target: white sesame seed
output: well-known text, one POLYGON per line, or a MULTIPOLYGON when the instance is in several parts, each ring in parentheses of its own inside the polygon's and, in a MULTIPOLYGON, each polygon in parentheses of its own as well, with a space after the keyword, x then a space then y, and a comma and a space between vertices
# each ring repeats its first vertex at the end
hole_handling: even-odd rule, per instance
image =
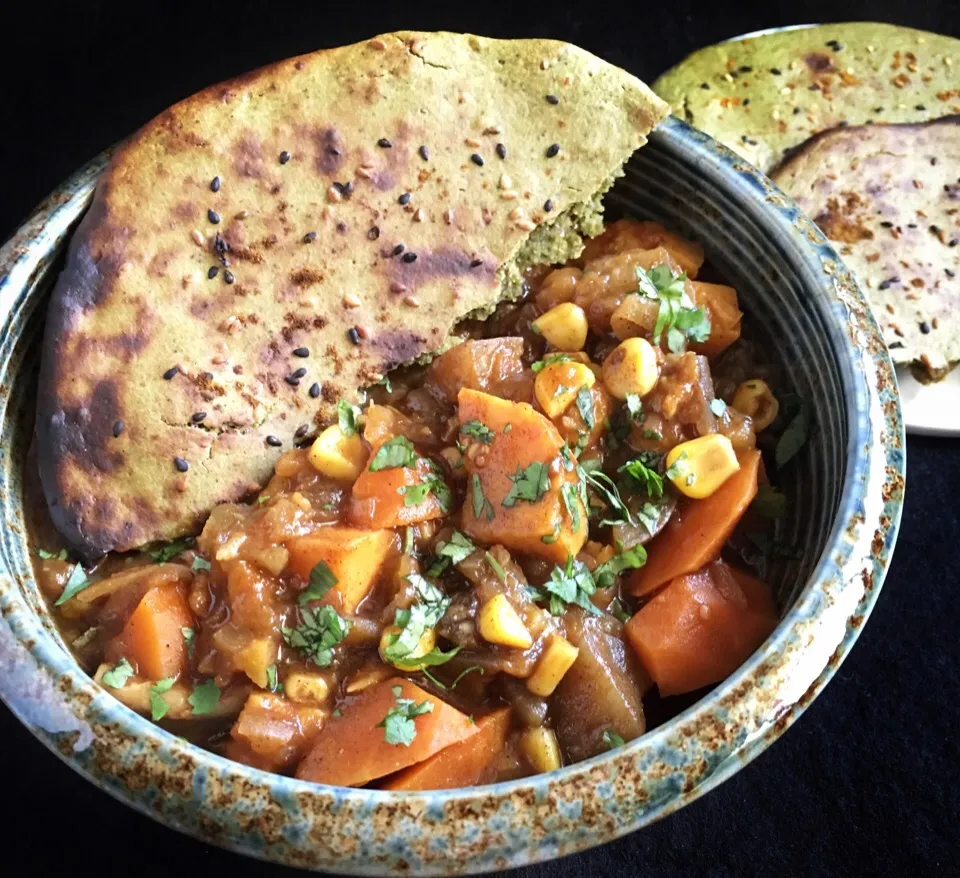
POLYGON ((356 169, 356 175, 362 178, 367 179, 371 179, 373 175, 373 171, 365 166, 361 166, 356 169))
POLYGON ((335 209, 329 204, 324 206, 323 210, 321 211, 321 215, 322 219, 327 220, 332 219, 335 214, 335 209))
POLYGON ((423 222, 425 218, 425 212, 423 208, 418 208, 413 215, 413 222, 423 222))
POLYGON ((331 185, 327 191, 327 198, 329 202, 336 203, 341 202, 343 197, 342 194, 338 188, 331 185))
POLYGON ((452 224, 454 216, 453 210, 448 209, 444 211, 443 217, 446 224, 448 225, 452 224))
POLYGON ((502 189, 508 189, 512 188, 512 180, 508 174, 505 173, 501 175, 499 182, 499 187, 502 189))
POLYGON ((378 38, 374 38, 369 41, 370 47, 376 50, 382 50, 386 48, 386 43, 382 39, 378 38))
POLYGON ((476 148, 482 145, 481 141, 474 138, 465 138, 465 144, 470 147, 476 148))
POLYGON ((872 54, 876 51, 875 47, 873 45, 869 45, 866 47, 868 52, 872 54))
POLYGON ((360 306, 360 300, 353 294, 348 293, 343 296, 342 301, 344 308, 352 308, 360 306))
POLYGON ((774 109, 771 114, 773 119, 775 120, 779 120, 780 118, 780 114, 778 110, 774 109))
POLYGON ((792 89, 788 86, 784 86, 781 90, 781 94, 786 95, 791 93, 792 89))
POLYGON ((550 65, 550 61, 545 58, 540 61, 540 69, 544 70, 548 69, 550 65))
POLYGON ((517 199, 518 194, 515 190, 510 189, 501 191, 501 198, 508 201, 517 199))
POLYGON ((195 244, 199 246, 205 246, 205 240, 202 234, 197 230, 195 229, 191 231, 191 237, 195 244))
POLYGON ((236 215, 236 220, 242 220, 246 219, 249 215, 249 211, 245 210, 240 210, 236 215))
POLYGON ((725 75, 724 73, 723 79, 728 82, 733 82, 733 78, 730 73, 726 73, 725 75))
POLYGON ((420 303, 416 297, 412 295, 408 295, 404 297, 403 302, 406 306, 415 308, 419 307, 420 303))
POLYGON ((531 231, 536 228, 536 223, 528 219, 523 219, 516 222, 517 227, 525 231, 531 231))
POLYGON ((510 211, 509 218, 514 221, 521 219, 524 215, 524 209, 519 206, 510 211))

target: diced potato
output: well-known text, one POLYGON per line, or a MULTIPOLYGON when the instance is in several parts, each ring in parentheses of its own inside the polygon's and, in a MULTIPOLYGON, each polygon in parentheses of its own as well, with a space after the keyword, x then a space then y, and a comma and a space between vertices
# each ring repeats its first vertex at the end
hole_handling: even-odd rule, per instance
POLYGON ((241 560, 230 565, 227 577, 227 592, 232 623, 254 635, 268 636, 276 630, 278 619, 276 600, 278 585, 274 578, 264 573, 257 565, 241 560))
POLYGON ((249 748, 258 758, 254 764, 267 770, 282 771, 291 768, 315 736, 320 732, 327 720, 328 713, 324 710, 294 703, 279 695, 263 692, 252 692, 230 733, 233 739, 249 748))
POLYGON ((481 607, 478 622, 479 633, 489 643, 522 649, 529 649, 533 643, 533 638, 517 612, 504 594, 497 594, 481 607))
MULTIPOLYGON (((184 681, 177 681, 161 696, 167 707, 164 719, 173 720, 205 719, 234 716, 240 711, 252 687, 247 683, 234 683, 222 691, 219 699, 211 712, 198 717, 193 714, 193 707, 188 701, 193 692, 193 687, 184 681)), ((123 687, 117 688, 106 686, 103 682, 103 674, 111 670, 113 666, 107 662, 98 667, 93 679, 130 709, 148 717, 152 714, 150 692, 156 681, 132 677, 128 679, 123 687)))
POLYGON ((630 393, 644 398, 655 386, 659 377, 659 368, 656 351, 645 338, 629 338, 616 347, 604 360, 602 373, 605 386, 614 397, 624 401, 630 393))
POLYGON ((573 267, 564 267, 553 271, 545 277, 534 299, 539 307, 547 311, 558 304, 571 301, 576 291, 577 284, 582 274, 580 269, 573 267))
POLYGON ((560 750, 556 735, 551 728, 540 727, 525 729, 520 738, 520 750, 531 766, 537 773, 543 773, 559 769, 562 765, 560 750))
POLYGON ((329 674, 321 672, 311 672, 295 671, 287 674, 283 680, 283 691, 287 698, 295 702, 309 705, 320 706, 325 706, 333 694, 333 688, 329 674))
POLYGON ((566 361, 552 363, 544 367, 537 375, 534 388, 537 401, 544 413, 550 418, 557 418, 573 404, 581 387, 592 388, 597 378, 588 366, 578 362, 566 361))
POLYGON ((464 459, 468 475, 467 495, 462 512, 464 532, 485 545, 500 545, 557 563, 564 563, 569 555, 576 555, 587 537, 586 511, 572 489, 565 492, 577 513, 575 522, 565 506, 563 486, 576 484, 576 473, 566 469, 560 451, 563 441, 553 424, 527 404, 511 402, 464 388, 459 395, 459 415, 461 424, 477 420, 492 432, 491 443, 472 442, 464 459), (547 487, 542 494, 536 489, 529 500, 516 498, 518 480, 528 489, 544 472, 545 467, 547 487))
POLYGON ((245 674, 254 683, 261 688, 268 688, 268 678, 267 669, 277 661, 277 644, 269 637, 259 637, 253 639, 243 648, 233 654, 234 665, 245 674))
POLYGON ((666 460, 666 474, 681 493, 694 499, 708 498, 741 468, 730 440, 723 434, 711 433, 677 445, 668 454, 666 460))
POLYGON ((639 221, 631 219, 622 219, 607 225, 603 233, 587 242, 581 257, 581 261, 588 262, 599 256, 623 253, 630 250, 648 250, 661 247, 667 250, 686 274, 691 278, 695 278, 704 260, 704 252, 702 246, 686 239, 654 221, 639 221))
POLYGON ((564 351, 579 351, 585 346, 588 330, 586 316, 582 308, 570 302, 566 302, 555 306, 535 320, 531 325, 547 342, 554 349, 564 351))
POLYGON ((396 672, 392 668, 382 664, 362 667, 349 678, 344 688, 347 694, 356 694, 362 692, 389 677, 396 672))
POLYGON ((779 405, 778 401, 765 381, 758 379, 752 379, 739 384, 731 403, 732 407, 751 418, 755 431, 759 432, 767 428, 776 418, 779 412, 779 405))
POLYGON ((535 668, 534 672, 527 680, 527 688, 533 693, 541 697, 546 697, 552 694, 564 676, 578 658, 579 650, 562 637, 558 635, 550 635, 545 648, 535 668))
POLYGON ((456 400, 460 389, 467 388, 511 399, 523 398, 529 385, 524 375, 525 371, 522 360, 524 344, 523 339, 517 336, 467 341, 457 345, 434 359, 426 372, 427 381, 438 387, 451 403, 456 400))
MULTIPOLYGON (((416 646, 404 659, 405 663, 420 658, 430 652, 436 646, 436 631, 431 628, 426 628, 420 638, 416 646)), ((402 633, 402 629, 394 624, 384 629, 379 645, 379 653, 383 663, 392 664, 386 653, 387 648, 394 642, 394 638, 402 633)))
POLYGON ((323 430, 313 443, 309 452, 310 463, 321 474, 335 480, 347 482, 354 482, 362 471, 368 458, 368 453, 360 434, 345 435, 338 425, 334 424, 323 430))
POLYGON ((304 582, 309 581, 311 571, 321 561, 326 563, 337 582, 323 598, 322 603, 328 604, 343 612, 352 614, 374 585, 384 562, 394 544, 395 536, 391 530, 363 530, 340 526, 330 526, 317 529, 310 535, 291 539, 286 543, 290 554, 290 567, 304 582))
POLYGON ((706 342, 698 343, 691 346, 695 352, 710 357, 715 357, 739 339, 742 314, 738 306, 736 290, 729 286, 699 282, 691 282, 692 296, 695 305, 704 308, 711 324, 710 335, 706 342))
POLYGON ((616 336, 622 340, 649 335, 653 333, 660 307, 659 301, 640 295, 627 295, 611 315, 611 328, 616 336))
POLYGON ((602 383, 598 382, 590 389, 591 405, 588 409, 588 415, 592 413, 592 427, 585 421, 578 405, 571 406, 559 417, 554 419, 554 423, 567 446, 572 449, 581 448, 581 453, 594 447, 598 444, 606 431, 609 419, 615 409, 613 399, 602 383))

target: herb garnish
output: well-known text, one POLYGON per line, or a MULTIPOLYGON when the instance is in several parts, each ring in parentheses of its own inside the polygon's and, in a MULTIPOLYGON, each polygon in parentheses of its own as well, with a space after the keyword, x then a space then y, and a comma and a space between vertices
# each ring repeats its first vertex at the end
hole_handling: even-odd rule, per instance
POLYGON ((341 399, 337 405, 338 425, 342 433, 346 436, 352 436, 356 434, 358 430, 358 424, 361 413, 360 408, 352 404, 346 400, 341 399))
POLYGON ((449 608, 451 601, 438 587, 419 574, 412 574, 405 578, 413 587, 418 601, 408 609, 397 609, 395 615, 395 625, 402 629, 399 634, 394 634, 389 637, 389 642, 384 651, 384 657, 391 662, 408 659, 417 647, 425 631, 436 626, 449 608))
POLYGON ((588 430, 592 430, 596 425, 593 396, 589 388, 584 386, 579 389, 576 398, 576 405, 584 424, 588 430))
POLYGON ((603 736, 603 743, 611 750, 624 746, 626 742, 620 735, 610 729, 604 731, 603 736))
POLYGON ((184 626, 181 630, 187 652, 188 658, 192 659, 194 657, 196 633, 193 628, 184 626))
POLYGON ((659 461, 659 455, 649 453, 645 453, 623 464, 617 471, 627 475, 638 483, 643 491, 650 497, 654 499, 660 499, 663 495, 663 480, 656 468, 659 461))
POLYGON ((307 588, 302 591, 298 598, 298 604, 303 605, 310 601, 322 599, 338 581, 326 562, 321 560, 312 568, 307 588))
POLYGON ((484 556, 486 561, 491 568, 501 583, 506 581, 506 572, 502 565, 497 560, 489 551, 485 551, 484 556))
POLYGON ((685 348, 686 341, 703 342, 710 338, 711 324, 704 308, 694 306, 685 290, 686 274, 674 275, 668 265, 658 265, 646 271, 640 266, 636 267, 639 294, 660 302, 653 333, 654 344, 659 344, 662 333, 666 331, 668 349, 674 353, 681 353, 685 348))
POLYGON ((130 676, 134 675, 134 670, 128 660, 124 657, 110 670, 104 673, 102 677, 102 682, 107 686, 117 689, 122 688, 126 683, 130 676))
POLYGON ((410 440, 401 435, 392 438, 382 444, 374 456, 369 466, 369 471, 374 472, 386 469, 405 467, 413 467, 418 457, 410 440))
POLYGON ((66 561, 68 557, 67 549, 62 549, 55 553, 47 551, 42 548, 37 548, 35 551, 38 557, 44 560, 49 560, 53 559, 62 561, 66 561))
POLYGON ((540 462, 534 462, 524 469, 518 465, 515 475, 509 476, 512 486, 502 502, 502 507, 512 507, 521 500, 532 504, 538 502, 549 488, 549 471, 547 465, 540 462))
POLYGON ((165 563, 180 554, 193 545, 194 541, 192 537, 181 538, 159 546, 151 550, 147 553, 156 563, 160 564, 165 563))
POLYGON ((628 393, 625 400, 625 407, 630 420, 641 424, 644 418, 642 406, 642 400, 638 394, 628 393))
POLYGON ((194 557, 191 567, 192 572, 204 571, 210 571, 212 568, 211 562, 198 555, 194 557))
POLYGON ((402 744, 409 747, 416 735, 415 717, 432 712, 434 707, 433 702, 425 701, 418 705, 411 699, 401 698, 402 692, 402 686, 393 686, 392 691, 396 700, 396 705, 389 709, 383 721, 377 724, 376 728, 384 728, 385 732, 384 737, 387 743, 395 745, 402 744))
POLYGON ((149 700, 151 708, 151 716, 154 721, 159 721, 166 715, 170 708, 170 706, 162 696, 172 687, 175 681, 173 677, 169 677, 156 682, 148 691, 149 700))
POLYGON ((301 624, 295 628, 281 627, 281 633, 287 645, 300 650, 310 661, 321 667, 328 667, 333 661, 333 647, 342 642, 350 631, 351 623, 343 618, 330 606, 321 606, 314 610, 304 607, 300 609, 301 624))
POLYGON ((472 420, 461 424, 460 433, 466 436, 471 437, 484 444, 491 444, 494 438, 494 432, 479 420, 472 420))
POLYGON ((479 474, 474 473, 471 478, 471 493, 472 507, 475 518, 479 519, 484 516, 488 522, 493 520, 495 513, 492 505, 484 496, 481 480, 479 474))
POLYGON ((209 714, 215 709, 220 700, 221 690, 211 678, 195 687, 192 693, 187 700, 192 707, 192 715, 199 716, 209 714))
POLYGON ((278 679, 278 670, 276 664, 272 664, 266 668, 267 689, 271 692, 276 693, 283 693, 283 686, 278 679))
POLYGON ((589 570, 583 562, 574 559, 570 554, 565 567, 555 567, 551 572, 550 578, 544 583, 544 590, 550 594, 549 607, 551 614, 561 616, 569 604, 575 604, 595 615, 602 615, 601 611, 589 600, 596 591, 596 584, 589 570))
POLYGON ((568 514, 571 520, 572 530, 575 533, 579 531, 581 523, 580 504, 580 489, 578 485, 570 482, 565 482, 561 488, 561 496, 568 514))
POLYGON ((548 355, 542 360, 534 362, 531 367, 536 374, 548 366, 558 363, 573 361, 575 358, 565 353, 556 353, 548 355))
POLYGON ((81 591, 93 584, 84 571, 82 565, 78 563, 73 568, 62 593, 55 602, 54 606, 60 606, 68 601, 81 591))
POLYGON ((783 466, 798 453, 809 437, 810 429, 810 408, 806 400, 801 400, 797 411, 778 440, 775 452, 775 457, 778 468, 783 466))
POLYGON ((624 624, 631 618, 630 614, 625 607, 621 599, 617 596, 611 603, 608 608, 608 612, 624 624))
POLYGON ((645 549, 642 545, 638 544, 628 549, 624 550, 598 566, 593 573, 596 586, 601 589, 610 587, 615 583, 617 575, 624 570, 641 568, 647 560, 647 554, 645 549))

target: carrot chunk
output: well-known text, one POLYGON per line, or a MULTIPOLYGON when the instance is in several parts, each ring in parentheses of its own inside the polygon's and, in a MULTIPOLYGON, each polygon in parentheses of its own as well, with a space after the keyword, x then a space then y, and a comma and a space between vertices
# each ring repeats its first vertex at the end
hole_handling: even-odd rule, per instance
POLYGON ((445 748, 475 735, 479 729, 466 715, 406 679, 395 677, 375 684, 344 704, 339 717, 331 717, 313 741, 311 748, 297 769, 296 776, 301 779, 321 783, 344 786, 359 786, 427 759, 445 748), (429 701, 433 709, 412 718, 416 733, 408 745, 388 743, 385 729, 379 726, 397 705, 398 699, 411 699, 417 706, 429 701))
POLYGON ((704 308, 710 321, 711 330, 707 341, 691 346, 697 353, 710 357, 715 357, 740 338, 740 326, 743 315, 739 308, 736 290, 729 286, 693 281, 691 285, 693 289, 693 297, 696 305, 704 308))
POLYGON ((502 708, 475 721, 478 729, 476 734, 465 740, 445 748, 423 762, 400 771, 381 785, 384 790, 422 790, 449 789, 472 786, 487 781, 485 776, 500 757, 505 746, 511 723, 511 708, 502 708))
MULTIPOLYGON (((349 512, 350 523, 356 526, 375 529, 405 526, 443 517, 446 513, 437 492, 425 488, 431 481, 439 477, 427 459, 418 456, 413 466, 400 466, 372 471, 367 466, 353 485, 349 512)), ((374 447, 371 461, 375 458, 379 447, 374 447)))
POLYGON ((690 501, 676 511, 662 532, 649 544, 647 564, 630 575, 628 582, 630 592, 636 596, 646 595, 672 579, 697 570, 718 558, 722 547, 756 494, 760 453, 751 449, 740 456, 740 469, 726 480, 722 486, 708 498, 690 501))
POLYGON ((626 635, 635 652, 663 695, 675 695, 698 689, 724 679, 745 661, 776 627, 777 615, 769 587, 748 574, 735 570, 722 562, 716 562, 696 572, 677 577, 635 614, 626 625, 626 635))
POLYGON ((178 676, 187 670, 188 654, 182 629, 192 627, 194 622, 185 597, 178 587, 172 584, 162 584, 148 590, 140 600, 116 641, 115 652, 126 657, 137 669, 137 674, 151 680, 158 680, 178 676))

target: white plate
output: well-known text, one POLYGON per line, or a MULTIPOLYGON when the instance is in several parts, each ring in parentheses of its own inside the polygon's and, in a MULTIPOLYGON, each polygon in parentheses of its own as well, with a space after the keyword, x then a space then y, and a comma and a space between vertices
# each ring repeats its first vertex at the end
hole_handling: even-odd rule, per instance
POLYGON ((897 370, 905 427, 908 434, 947 436, 960 436, 960 367, 956 368, 942 381, 930 384, 922 384, 913 377, 908 368, 900 366, 897 370))

